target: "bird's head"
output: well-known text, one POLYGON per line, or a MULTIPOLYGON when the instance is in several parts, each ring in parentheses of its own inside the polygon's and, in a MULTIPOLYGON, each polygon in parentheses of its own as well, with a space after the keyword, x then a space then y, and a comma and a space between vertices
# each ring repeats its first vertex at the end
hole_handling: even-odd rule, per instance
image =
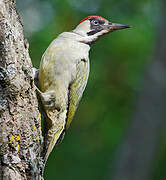
POLYGON ((128 28, 130 28, 130 26, 126 25, 113 23, 100 16, 89 16, 85 18, 84 18, 77 26, 72 32, 76 33, 82 36, 84 42, 90 44, 96 41, 102 36, 109 33, 114 31, 123 29, 128 28))

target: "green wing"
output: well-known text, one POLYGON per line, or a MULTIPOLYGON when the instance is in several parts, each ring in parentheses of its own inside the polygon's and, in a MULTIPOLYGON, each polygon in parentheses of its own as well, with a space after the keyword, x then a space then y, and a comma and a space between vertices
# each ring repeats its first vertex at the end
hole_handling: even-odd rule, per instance
POLYGON ((66 124, 66 128, 68 128, 69 127, 75 113, 78 106, 80 100, 85 89, 87 82, 89 74, 89 61, 82 60, 81 62, 77 64, 76 71, 77 69, 76 78, 72 83, 69 88, 69 100, 68 111, 66 124))

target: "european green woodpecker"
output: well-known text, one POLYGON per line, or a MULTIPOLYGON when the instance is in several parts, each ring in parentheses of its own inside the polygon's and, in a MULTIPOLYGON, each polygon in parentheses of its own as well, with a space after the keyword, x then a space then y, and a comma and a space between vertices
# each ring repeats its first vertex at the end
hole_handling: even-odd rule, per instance
POLYGON ((47 159, 55 144, 59 142, 62 138, 66 130, 70 125, 86 86, 89 74, 89 51, 93 43, 97 41, 100 37, 113 31, 123 29, 131 27, 127 25, 117 24, 113 23, 100 16, 88 16, 79 23, 75 29, 69 32, 64 32, 59 35, 49 46, 43 55, 40 65, 39 78, 39 87, 40 87, 42 103, 47 116, 46 125, 47 123, 47 137, 46 152, 45 159, 47 159))

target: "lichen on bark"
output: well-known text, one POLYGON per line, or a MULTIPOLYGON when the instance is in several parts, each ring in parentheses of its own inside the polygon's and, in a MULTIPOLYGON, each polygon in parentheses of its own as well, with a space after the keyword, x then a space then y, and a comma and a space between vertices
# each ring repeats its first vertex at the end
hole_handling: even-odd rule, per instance
POLYGON ((16 4, 15 0, 0 0, 0 179, 6 180, 11 179, 21 180, 24 179, 42 179, 41 170, 43 167, 41 154, 42 148, 41 120, 38 106, 32 72, 32 65, 28 50, 28 44, 24 37, 23 28, 18 14, 16 10, 16 4))

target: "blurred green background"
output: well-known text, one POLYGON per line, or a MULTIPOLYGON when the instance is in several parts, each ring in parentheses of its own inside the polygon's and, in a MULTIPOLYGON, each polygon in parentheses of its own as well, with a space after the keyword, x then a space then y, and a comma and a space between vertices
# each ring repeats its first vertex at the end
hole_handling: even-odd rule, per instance
MULTIPOLYGON (((62 144, 51 153, 46 167, 45 176, 47 180, 59 179, 64 180, 86 180, 104 180, 111 179, 111 174, 114 170, 117 158, 116 154, 120 145, 123 141, 129 126, 137 94, 141 88, 140 83, 142 80, 144 72, 153 55, 156 41, 156 32, 160 17, 160 1, 150 0, 141 0, 137 1, 129 0, 70 0, 17 0, 17 6, 18 10, 21 15, 24 26, 25 34, 30 44, 30 55, 34 66, 38 68, 40 61, 42 55, 52 40, 59 34, 64 31, 69 31, 75 28, 79 21, 89 15, 100 15, 113 22, 132 25, 131 29, 114 32, 103 38, 92 47, 90 54, 91 69, 88 84, 78 109, 71 126, 68 131, 62 144)), ((160 149, 157 153, 152 175, 151 180, 166 180, 166 175, 165 169, 166 165, 166 154, 164 150, 166 147, 166 143, 162 143, 160 149)))

